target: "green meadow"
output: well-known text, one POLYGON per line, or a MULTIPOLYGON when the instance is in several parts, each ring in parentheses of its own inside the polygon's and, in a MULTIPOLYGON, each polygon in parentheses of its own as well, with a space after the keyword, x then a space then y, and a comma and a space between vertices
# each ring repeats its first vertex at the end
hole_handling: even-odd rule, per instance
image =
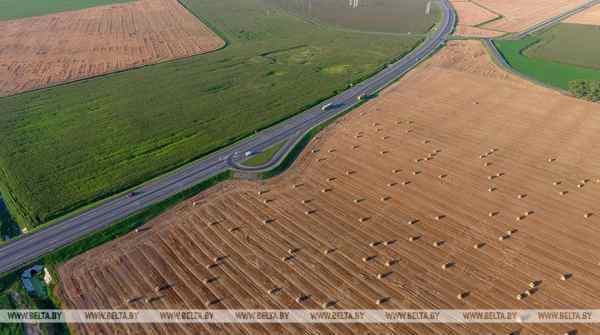
POLYGON ((530 58, 561 63, 600 70, 600 35, 600 26, 576 24, 562 23, 539 35, 540 40, 523 51, 524 55, 530 58))
POLYGON ((600 80, 600 58, 596 57, 600 54, 600 45, 591 42, 600 38, 600 33, 595 29, 590 30, 584 26, 573 29, 572 24, 561 24, 542 33, 519 40, 495 40, 494 43, 507 62, 516 70, 527 76, 542 82, 568 91, 570 82, 578 80, 600 80))

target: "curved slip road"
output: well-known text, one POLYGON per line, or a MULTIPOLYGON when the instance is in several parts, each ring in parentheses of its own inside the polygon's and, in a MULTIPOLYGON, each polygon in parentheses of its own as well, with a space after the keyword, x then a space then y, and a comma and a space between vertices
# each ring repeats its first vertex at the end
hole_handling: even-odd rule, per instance
MULTIPOLYGON (((444 44, 454 28, 456 21, 456 14, 448 0, 440 0, 443 14, 442 21, 421 45, 398 61, 390 65, 372 77, 360 83, 316 106, 238 143, 209 155, 191 164, 153 180, 136 190, 137 195, 130 197, 124 196, 116 197, 82 213, 49 226, 0 246, 0 273, 7 272, 36 259, 52 251, 69 244, 95 231, 99 230, 195 185, 204 180, 236 166, 236 161, 243 159, 239 154, 249 150, 260 151, 285 140, 289 141, 277 156, 281 156, 310 129, 353 107, 359 102, 357 98, 362 95, 372 95, 402 76, 444 44), (330 102, 334 107, 322 112, 321 107, 330 102)), ((278 160, 274 158, 272 165, 278 160)))

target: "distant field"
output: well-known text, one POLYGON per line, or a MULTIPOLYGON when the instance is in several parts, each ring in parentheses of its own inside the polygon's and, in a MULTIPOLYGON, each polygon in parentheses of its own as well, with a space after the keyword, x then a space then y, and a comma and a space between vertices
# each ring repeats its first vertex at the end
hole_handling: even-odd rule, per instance
POLYGON ((221 51, 102 77, 0 99, 0 176, 5 200, 19 222, 37 224, 64 214, 68 211, 145 181, 301 111, 312 104, 345 88, 349 83, 373 74, 384 64, 403 55, 420 43, 421 38, 343 32, 307 22, 274 7, 267 7, 261 0, 191 0, 184 3, 227 40, 230 45, 221 51))
POLYGON ((473 2, 494 12, 502 15, 501 19, 491 21, 481 26, 481 28, 509 32, 519 32, 533 26, 538 23, 572 9, 589 1, 587 0, 487 0, 473 0, 473 2))
POLYGON ((267 2, 306 18, 350 29, 369 31, 404 33, 425 33, 433 26, 440 16, 440 10, 435 1, 431 2, 429 14, 426 14, 429 0, 380 0, 376 1, 366 0, 264 0, 267 2))
MULTIPOLYGON (((541 59, 527 57, 522 51, 540 41, 540 37, 534 36, 519 40, 499 40, 493 41, 505 59, 513 68, 527 76, 531 77, 547 84, 567 90, 569 87, 569 82, 573 80, 600 80, 600 71, 593 69, 569 64, 565 64, 541 59)), ((573 54, 577 53, 572 49, 573 54)))
POLYGON ((51 86, 60 83, 95 76, 139 66, 157 63, 204 53, 216 50, 224 45, 224 41, 192 15, 175 0, 140 0, 135 2, 108 6, 102 6, 81 10, 11 21, 0 22, 0 31, 6 32, 0 36, 0 48, 2 56, 0 67, 0 96, 11 95, 25 91, 51 86))
POLYGON ((564 21, 565 23, 586 24, 591 25, 600 26, 600 5, 596 5, 569 18, 564 21))
POLYGON ((69 0, 0 0, 0 21, 5 20, 9 20, 27 17, 46 15, 48 14, 87 8, 115 3, 128 2, 132 0, 83 0, 79 1, 69 0))
POLYGON ((540 35, 540 41, 525 50, 524 54, 529 57, 543 60, 569 64, 591 68, 600 69, 600 35, 600 27, 591 25, 562 23, 540 35))

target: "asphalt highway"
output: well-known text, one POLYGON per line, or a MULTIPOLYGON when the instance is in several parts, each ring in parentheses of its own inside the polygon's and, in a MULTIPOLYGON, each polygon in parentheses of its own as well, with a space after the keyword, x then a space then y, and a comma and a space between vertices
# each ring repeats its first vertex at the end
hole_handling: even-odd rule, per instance
MULTIPOLYGON (((358 84, 312 108, 240 142, 196 161, 182 168, 167 174, 147 183, 135 190, 136 196, 130 197, 125 195, 113 198, 81 213, 24 236, 0 246, 0 273, 6 272, 28 263, 52 251, 69 244, 91 233, 102 229, 143 209, 193 186, 204 180, 229 169, 237 167, 244 153, 248 151, 258 152, 283 141, 288 141, 277 157, 283 155, 310 129, 336 116, 359 103, 358 97, 362 95, 372 95, 402 76, 444 44, 454 28, 456 21, 456 15, 448 0, 440 0, 443 14, 443 20, 421 45, 398 61, 390 65, 372 77, 358 84), (322 106, 330 103, 336 107, 322 111, 322 106)), ((278 160, 274 158, 272 165, 278 160)))

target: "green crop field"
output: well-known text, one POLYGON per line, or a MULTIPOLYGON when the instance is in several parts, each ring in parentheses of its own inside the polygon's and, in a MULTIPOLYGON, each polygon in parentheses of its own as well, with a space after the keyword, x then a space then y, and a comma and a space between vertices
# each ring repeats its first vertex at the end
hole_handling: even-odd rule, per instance
MULTIPOLYGON (((536 36, 532 36, 519 40, 499 40, 493 41, 506 61, 517 71, 542 82, 565 90, 569 90, 569 82, 576 80, 600 80, 600 71, 585 67, 529 57, 524 54, 524 50, 539 42, 541 37, 536 36)), ((574 50, 570 51, 574 53, 578 51, 574 50)))
POLYGON ((338 26, 343 28, 370 31, 400 33, 425 33, 433 26, 440 16, 440 9, 433 1, 428 14, 426 13, 429 0, 379 0, 375 1, 367 0, 266 0, 267 3, 271 3, 300 16, 308 19, 338 26))
POLYGON ((0 99, 0 177, 4 199, 16 220, 22 225, 36 225, 150 179, 284 119, 374 73, 386 63, 405 54, 422 41, 421 37, 380 35, 346 32, 311 23, 259 0, 188 0, 184 4, 228 40, 228 46, 217 52, 68 84, 0 99))
POLYGON ((600 32, 600 26, 562 23, 539 35, 540 41, 534 44, 523 52, 527 57, 556 62, 592 68, 596 69, 600 69, 600 32))
POLYGON ((44 15, 66 11, 77 10, 91 7, 131 1, 133 0, 80 0, 76 1, 72 0, 0 0, 0 21, 16 19, 20 18, 44 15))

